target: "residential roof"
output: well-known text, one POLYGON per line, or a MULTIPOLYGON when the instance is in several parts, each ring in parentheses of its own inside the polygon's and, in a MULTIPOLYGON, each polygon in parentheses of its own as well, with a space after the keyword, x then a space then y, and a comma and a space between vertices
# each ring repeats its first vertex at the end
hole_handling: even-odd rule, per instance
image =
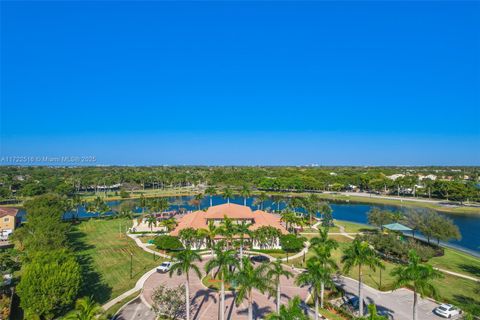
POLYGON ((398 223, 391 223, 393 224, 389 224, 383 225, 384 228, 395 231, 411 231, 412 229, 408 227, 398 223))
POLYGON ((0 218, 4 217, 5 216, 15 216, 17 215, 19 210, 17 208, 9 207, 0 207, 0 218))
POLYGON ((182 229, 190 228, 199 229, 208 227, 208 220, 219 220, 224 219, 225 216, 232 219, 237 220, 245 219, 246 220, 253 220, 253 223, 250 229, 255 230, 263 226, 271 226, 279 229, 282 233, 287 234, 287 231, 280 221, 280 217, 270 213, 258 210, 252 212, 251 207, 231 203, 229 204, 224 204, 210 207, 205 211, 195 211, 187 214, 180 219, 176 228, 171 233, 171 235, 177 236, 182 229))

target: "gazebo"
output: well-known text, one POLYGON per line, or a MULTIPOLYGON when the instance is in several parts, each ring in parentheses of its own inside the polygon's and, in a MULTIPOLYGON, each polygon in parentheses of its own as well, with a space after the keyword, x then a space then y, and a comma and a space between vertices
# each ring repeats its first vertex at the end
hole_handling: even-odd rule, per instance
POLYGON ((381 226, 384 228, 389 230, 403 233, 404 232, 412 231, 412 235, 414 238, 414 230, 406 226, 399 223, 390 223, 392 224, 388 224, 381 226))

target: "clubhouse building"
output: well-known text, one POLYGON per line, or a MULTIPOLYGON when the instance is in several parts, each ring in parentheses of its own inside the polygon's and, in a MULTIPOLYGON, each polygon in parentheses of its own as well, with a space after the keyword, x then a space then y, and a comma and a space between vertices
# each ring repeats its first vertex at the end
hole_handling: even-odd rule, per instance
MULTIPOLYGON (((207 211, 195 211, 187 214, 180 219, 176 228, 170 234, 174 236, 179 236, 180 231, 187 228, 200 229, 208 229, 208 224, 212 221, 217 226, 221 225, 225 218, 228 217, 234 223, 240 224, 243 220, 252 225, 249 227, 250 231, 254 231, 262 227, 267 226, 273 227, 279 230, 281 234, 288 234, 288 232, 280 221, 280 217, 270 213, 260 210, 252 211, 251 207, 230 203, 208 207, 207 211)), ((263 244, 261 245, 254 240, 251 246, 255 249, 266 249, 281 248, 278 238, 267 247, 263 244)), ((217 235, 215 239, 220 240, 224 238, 222 235, 217 235)), ((205 247, 202 243, 197 249, 205 247)), ((247 234, 245 237, 247 243, 249 238, 247 234)))

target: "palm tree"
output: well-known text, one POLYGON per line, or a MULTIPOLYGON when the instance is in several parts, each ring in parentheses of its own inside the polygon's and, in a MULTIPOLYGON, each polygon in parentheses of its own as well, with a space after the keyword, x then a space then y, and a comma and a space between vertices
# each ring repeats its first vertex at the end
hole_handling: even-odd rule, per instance
POLYGON ((248 186, 247 185, 243 185, 241 191, 240 190, 240 194, 244 199, 244 206, 248 205, 247 204, 247 198, 250 197, 251 193, 251 192, 248 186))
POLYGON ((366 266, 375 271, 376 267, 385 268, 384 267, 373 248, 365 241, 362 241, 356 238, 351 244, 344 252, 341 261, 344 265, 343 266, 343 272, 347 273, 354 267, 358 267, 358 279, 359 285, 358 289, 359 303, 359 308, 360 316, 363 316, 363 307, 362 284, 363 278, 362 267, 366 266))
POLYGON ((301 299, 296 295, 293 299, 288 302, 288 306, 281 305, 280 310, 275 313, 271 313, 267 315, 266 320, 308 320, 310 319, 304 312, 301 306, 301 299))
POLYGON ((78 220, 79 216, 79 207, 84 204, 83 200, 81 199, 79 195, 75 194, 70 200, 69 205, 69 210, 75 211, 77 213, 72 217, 73 219, 71 220, 78 220))
POLYGON ((230 199, 233 195, 233 194, 232 190, 228 187, 226 187, 223 191, 223 195, 222 195, 224 199, 227 199, 227 203, 230 203, 230 199))
POLYGON ((213 204, 212 197, 217 194, 216 188, 214 186, 210 186, 206 188, 205 193, 205 194, 209 195, 210 199, 210 208, 213 204))
POLYGON ((191 249, 193 243, 194 245, 198 239, 198 231, 201 229, 196 229, 189 227, 190 228, 185 228, 179 231, 179 237, 186 248, 191 249))
POLYGON ((166 228, 168 232, 171 232, 176 227, 177 223, 175 220, 176 219, 170 218, 172 219, 168 219, 161 221, 161 225, 162 225, 166 228))
POLYGON ((334 271, 338 269, 335 260, 331 256, 331 250, 339 246, 335 240, 334 242, 327 242, 321 245, 313 246, 313 251, 314 255, 308 260, 310 260, 317 264, 322 278, 320 294, 320 308, 324 308, 324 289, 326 285, 331 288, 335 286, 332 280, 332 275, 334 271))
POLYGON ((232 280, 236 285, 236 293, 235 302, 238 307, 246 298, 248 306, 248 319, 253 320, 253 294, 252 296, 253 289, 256 289, 263 294, 265 291, 274 292, 266 275, 268 268, 268 264, 262 264, 255 268, 249 258, 244 256, 242 263, 243 267, 239 268, 238 272, 232 276, 232 280))
POLYGON ((185 289, 186 287, 186 293, 185 297, 186 303, 186 320, 190 320, 190 310, 189 279, 190 281, 189 273, 192 269, 196 275, 201 279, 201 273, 198 267, 195 263, 197 262, 201 262, 202 260, 201 256, 198 253, 188 248, 172 255, 174 262, 169 272, 170 278, 175 272, 179 275, 185 274, 186 278, 185 289))
POLYGON ((200 194, 195 195, 194 199, 197 205, 198 210, 200 210, 201 202, 203 200, 204 196, 202 193, 198 193, 200 194))
POLYGON ((212 257, 214 256, 214 244, 215 238, 217 235, 219 231, 219 229, 215 224, 213 220, 210 220, 208 223, 207 230, 206 228, 204 233, 207 244, 207 248, 208 246, 210 248, 212 257))
POLYGON ((231 275, 230 271, 232 266, 238 266, 238 261, 235 257, 232 250, 223 250, 223 246, 219 245, 215 248, 215 256, 213 256, 211 260, 209 260, 205 266, 205 270, 207 273, 211 272, 215 269, 217 269, 217 274, 221 284, 220 312, 220 319, 224 320, 225 316, 225 280, 229 279, 231 275))
POLYGON ((404 286, 408 286, 413 288, 414 297, 413 302, 413 320, 417 319, 416 309, 417 307, 418 293, 423 297, 429 293, 435 297, 437 296, 437 291, 432 282, 432 280, 442 277, 442 274, 430 265, 420 263, 420 259, 414 250, 410 250, 409 255, 409 261, 407 266, 399 266, 394 269, 391 274, 397 278, 393 287, 398 288, 404 286))
POLYGON ((272 205, 275 204, 277 205, 277 210, 275 211, 280 212, 280 206, 282 201, 284 200, 282 196, 278 195, 273 195, 272 197, 273 201, 272 205))
POLYGON ((77 300, 75 304, 75 311, 67 315, 64 319, 67 320, 90 320, 99 319, 99 320, 106 319, 102 316, 98 317, 103 311, 102 307, 93 300, 92 297, 84 297, 77 300))
POLYGON ((337 249, 339 245, 337 241, 328 237, 329 228, 327 227, 322 228, 324 229, 318 229, 318 231, 319 235, 317 237, 313 237, 310 241, 311 246, 326 246, 330 248, 330 250, 332 250, 337 249))
POLYGON ((287 278, 287 279, 294 275, 293 274, 287 270, 284 269, 282 263, 280 259, 275 260, 277 261, 271 263, 267 272, 267 278, 272 279, 276 287, 276 312, 280 314, 281 296, 280 280, 281 276, 283 276, 287 278))
POLYGON ((142 193, 139 200, 139 205, 142 209, 142 216, 144 215, 145 209, 147 206, 147 200, 142 193))
POLYGON ((236 227, 232 219, 231 219, 226 216, 224 216, 224 218, 219 228, 218 232, 222 235, 226 237, 227 241, 227 249, 229 249, 231 245, 233 240, 233 236, 235 235, 236 231, 236 227))
POLYGON ((269 199, 268 195, 264 192, 262 192, 258 197, 258 198, 260 202, 261 211, 262 209, 263 211, 264 206, 264 202, 269 199))
POLYGON ((315 320, 318 320, 319 316, 318 305, 319 301, 319 297, 322 293, 323 286, 326 282, 331 281, 331 274, 325 271, 325 270, 317 261, 310 259, 307 261, 306 272, 299 274, 296 279, 296 284, 300 286, 309 285, 311 288, 311 293, 313 294, 315 305, 315 320))
POLYGON ((147 218, 146 221, 148 226, 151 230, 152 232, 153 230, 153 226, 157 227, 157 219, 155 215, 154 214, 150 214, 147 218))
POLYGON ((251 237, 252 233, 249 229, 251 225, 252 227, 252 223, 249 223, 244 220, 242 220, 242 222, 235 225, 235 233, 240 236, 240 264, 242 264, 243 255, 244 239, 245 235, 247 235, 251 237))

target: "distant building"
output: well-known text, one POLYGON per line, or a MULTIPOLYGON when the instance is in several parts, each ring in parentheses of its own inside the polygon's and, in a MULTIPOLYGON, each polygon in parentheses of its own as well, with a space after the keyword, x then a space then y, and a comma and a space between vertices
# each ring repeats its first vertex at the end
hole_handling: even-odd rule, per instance
MULTIPOLYGON (((256 230, 264 226, 270 226, 276 228, 283 234, 288 234, 288 232, 280 221, 280 217, 270 213, 259 210, 253 211, 250 207, 231 203, 229 203, 209 207, 206 212, 204 211, 195 211, 187 214, 180 219, 177 226, 170 234, 174 236, 179 236, 181 230, 189 228, 198 229, 207 229, 210 221, 212 221, 217 226, 222 224, 226 216, 236 224, 240 224, 244 221, 252 225, 248 228, 252 231, 256 230)), ((278 240, 277 238, 269 248, 280 248, 279 238, 278 240)), ((259 244, 253 241, 252 246, 256 249, 262 249, 259 244)), ((215 239, 217 241, 223 239, 223 236, 217 235, 215 239)), ((201 244, 195 249, 201 249, 205 247, 205 244, 201 244)), ((248 243, 248 236, 246 236, 247 241, 248 243)))
POLYGON ((429 180, 435 181, 437 178, 437 176, 432 174, 428 174, 430 175, 422 176, 424 175, 419 175, 419 180, 421 181, 427 179, 431 179, 429 180))
POLYGON ((8 238, 10 234, 12 234, 15 229, 19 224, 20 223, 20 219, 17 215, 18 213, 18 209, 9 207, 0 207, 0 240, 4 240, 8 238))
POLYGON ((405 175, 403 174, 392 174, 394 175, 387 176, 387 178, 394 181, 399 178, 405 177, 405 175))

